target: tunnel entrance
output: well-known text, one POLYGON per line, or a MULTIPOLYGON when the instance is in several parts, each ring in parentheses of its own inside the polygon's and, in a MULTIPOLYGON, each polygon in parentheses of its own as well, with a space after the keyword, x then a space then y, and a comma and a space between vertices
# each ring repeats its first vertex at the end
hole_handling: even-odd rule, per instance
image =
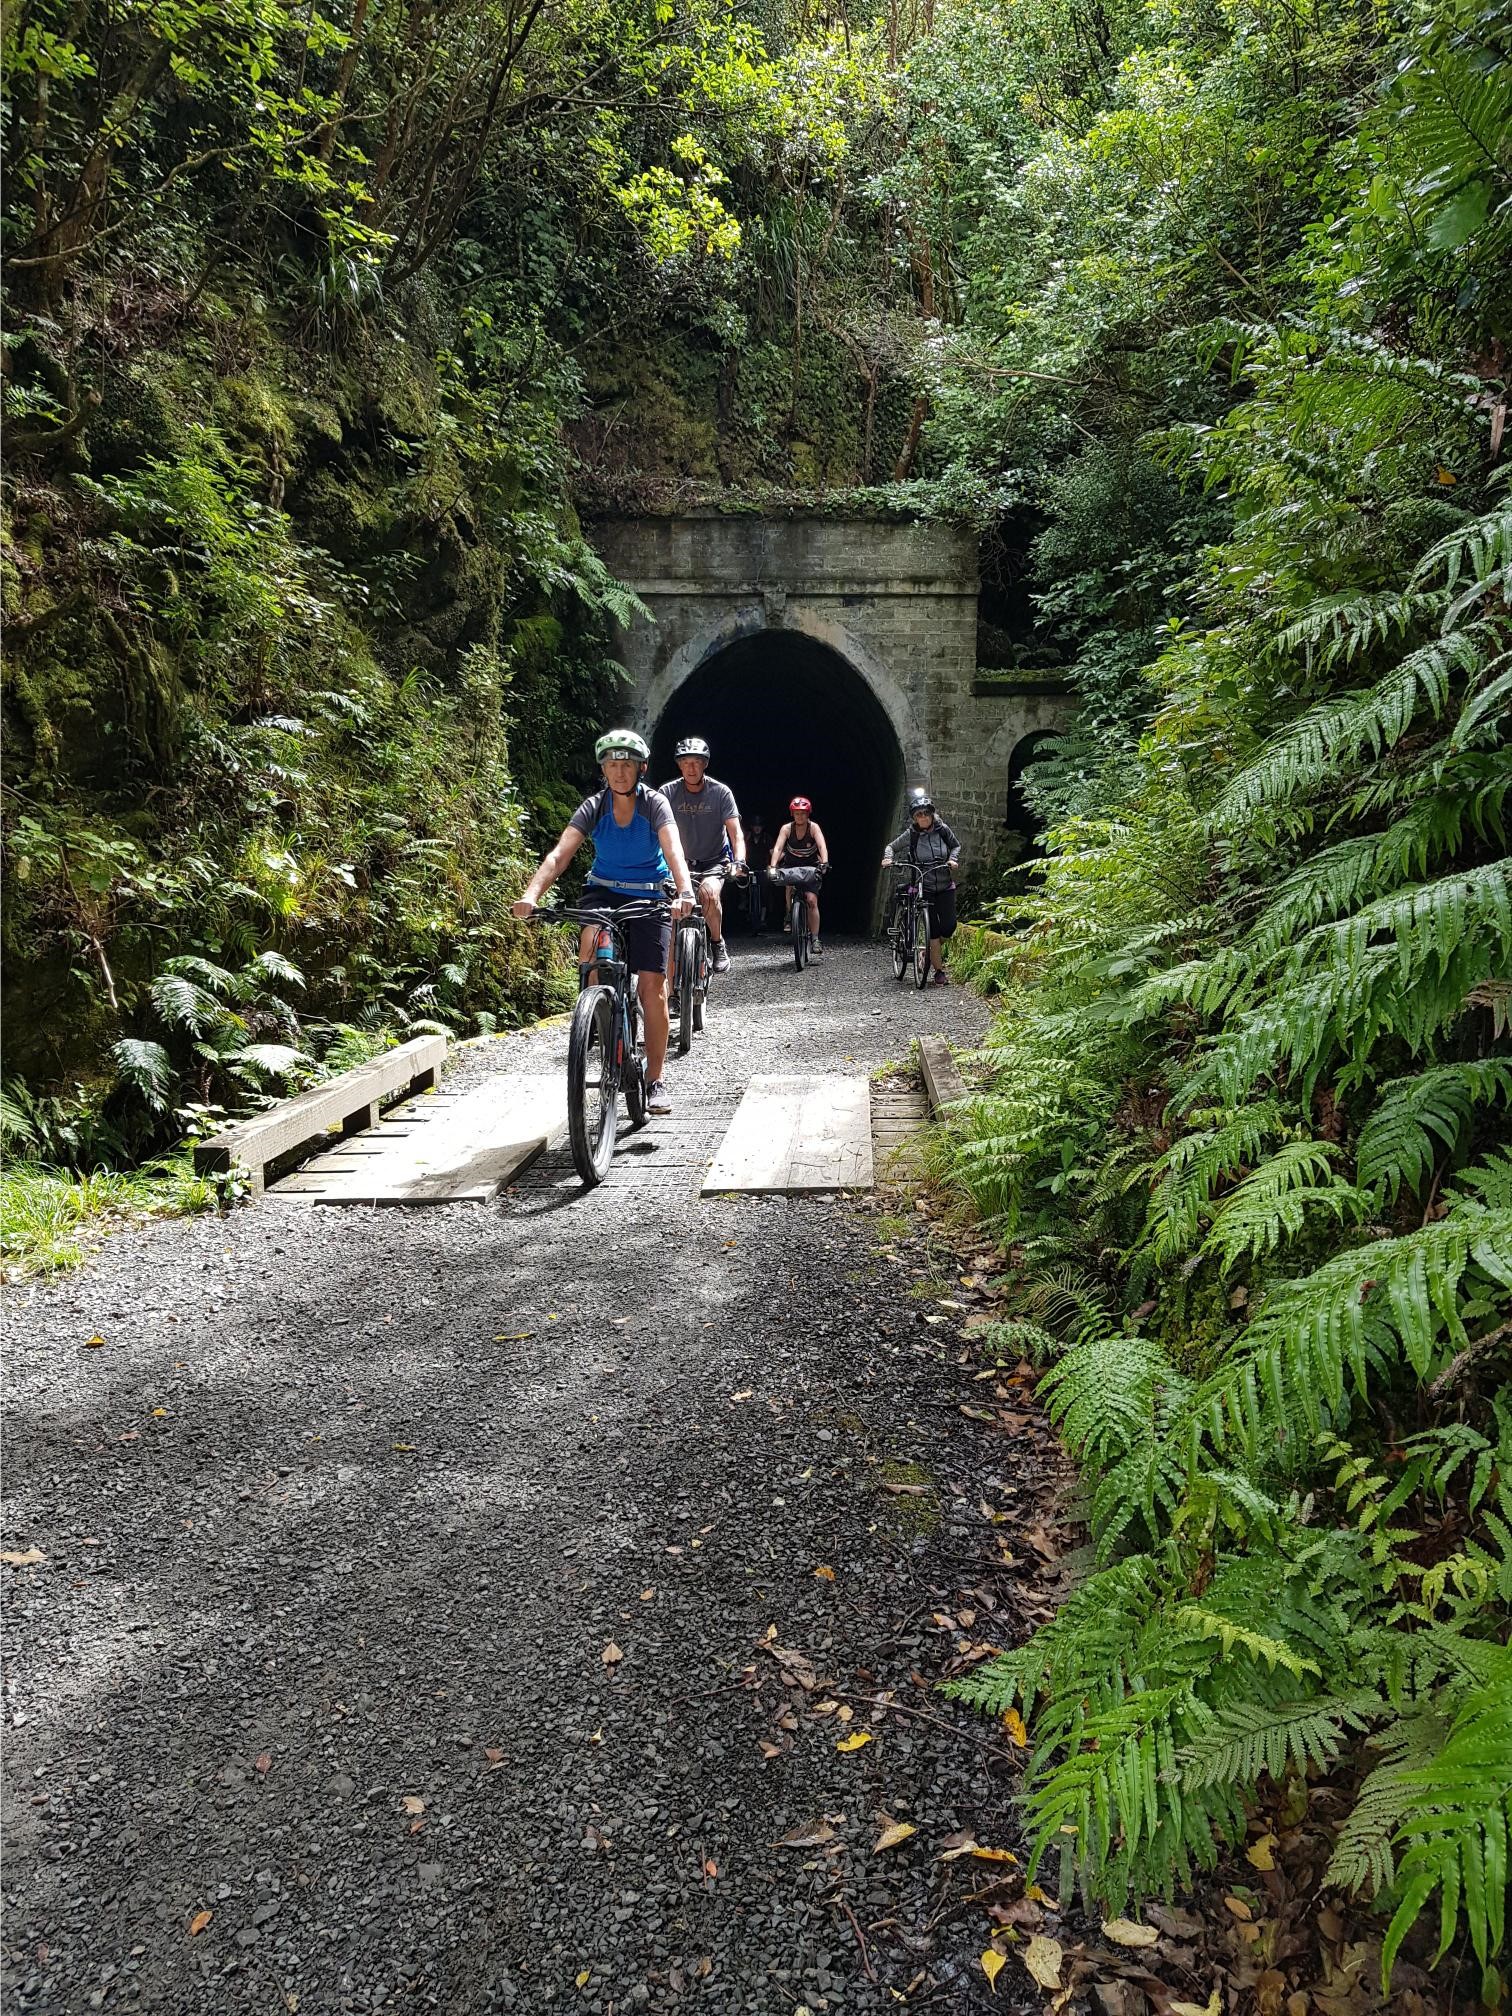
POLYGON ((794 631, 764 631, 730 644, 699 665, 668 702, 653 734, 652 782, 659 783, 675 775, 674 745, 684 735, 701 734, 712 746, 711 774, 729 784, 746 819, 759 813, 766 824, 768 852, 794 795, 808 796, 833 861, 822 902, 825 932, 869 933, 873 927, 883 847, 900 815, 904 759, 889 717, 864 680, 837 652, 794 631))

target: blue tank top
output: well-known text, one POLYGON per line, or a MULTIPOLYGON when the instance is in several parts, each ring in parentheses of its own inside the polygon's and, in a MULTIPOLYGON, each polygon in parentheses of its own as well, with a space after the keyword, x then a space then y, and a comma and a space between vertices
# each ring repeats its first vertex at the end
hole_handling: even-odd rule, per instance
POLYGON ((614 817, 612 793, 606 788, 583 802, 568 823, 591 839, 595 856, 587 881, 591 885, 636 895, 658 895, 670 872, 658 838, 659 830, 673 822, 672 810, 664 796, 642 784, 637 787, 634 817, 626 826, 619 826, 614 817))

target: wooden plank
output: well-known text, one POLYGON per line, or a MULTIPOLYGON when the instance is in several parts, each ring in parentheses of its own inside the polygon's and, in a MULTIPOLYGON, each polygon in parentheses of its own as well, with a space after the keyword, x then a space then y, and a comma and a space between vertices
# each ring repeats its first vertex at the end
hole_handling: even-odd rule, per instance
POLYGON ((456 1099, 427 1101, 425 1126, 403 1125, 413 1109, 401 1107, 370 1131, 352 1138, 270 1187, 269 1196, 332 1205, 413 1205, 457 1201, 486 1201, 527 1164, 566 1122, 565 1078, 560 1072, 545 1075, 501 1074, 456 1099))
POLYGON ((937 1119, 943 1108, 967 1097, 966 1088, 946 1039, 938 1034, 919 1038, 920 1061, 931 1110, 937 1119))
POLYGON ((222 1129, 194 1147, 193 1158, 196 1174, 216 1173, 240 1164, 250 1172, 252 1193, 261 1192, 265 1166, 336 1129, 369 1125, 383 1098, 411 1086, 434 1086, 446 1052, 446 1037, 429 1035, 412 1039, 370 1061, 277 1104, 268 1111, 222 1129))
POLYGON ((752 1078, 702 1184, 703 1195, 735 1190, 803 1194, 873 1186, 869 1083, 861 1077, 764 1075, 752 1078))

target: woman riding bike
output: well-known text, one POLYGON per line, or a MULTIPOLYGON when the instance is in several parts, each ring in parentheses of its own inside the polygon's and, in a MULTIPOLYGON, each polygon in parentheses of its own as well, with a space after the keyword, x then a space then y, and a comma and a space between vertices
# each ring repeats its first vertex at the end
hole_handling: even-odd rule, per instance
POLYGON ((949 985, 943 962, 942 942, 953 935, 957 924, 954 874, 959 862, 960 843, 951 828, 937 815, 929 792, 916 786, 907 793, 908 826, 887 844, 881 861, 885 868, 893 865, 895 854, 902 852, 920 872, 930 917, 929 958, 934 985, 949 985))
MULTIPOLYGON (((796 796, 789 802, 790 820, 779 829, 770 864, 771 868, 828 865, 829 859, 827 844, 821 828, 811 818, 811 800, 802 796, 796 796)), ((812 945, 810 949, 815 958, 823 956, 823 948, 819 938, 820 916, 817 895, 811 892, 806 897, 812 945)))
MULTIPOLYGON (((594 747, 606 785, 583 801, 514 904, 511 914, 527 919, 587 839, 595 854, 585 890, 594 904, 608 910, 660 896, 670 876, 676 891, 670 921, 644 917, 628 924, 626 938, 629 967, 635 973, 644 1032, 648 1110, 655 1115, 672 1111, 663 1076, 669 1033, 666 974, 672 920, 680 918, 693 904, 690 880, 673 813, 664 796, 643 783, 651 751, 637 732, 618 728, 601 736, 594 747)), ((597 933, 586 925, 581 934, 579 961, 586 968, 592 958, 597 933)))

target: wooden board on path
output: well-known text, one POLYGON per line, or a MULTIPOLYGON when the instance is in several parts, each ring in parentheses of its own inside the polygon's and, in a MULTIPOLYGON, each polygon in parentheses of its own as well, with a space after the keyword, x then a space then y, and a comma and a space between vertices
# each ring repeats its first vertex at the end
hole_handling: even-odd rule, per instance
POLYGON ((872 1188, 873 1176, 869 1082, 864 1076, 755 1076, 750 1082, 704 1180, 702 1192, 753 1191, 796 1194, 872 1188))
POLYGON ((457 1201, 486 1201, 538 1154, 566 1121, 565 1080, 559 1071, 542 1076, 504 1073, 465 1093, 423 1096, 393 1109, 382 1120, 268 1188, 269 1197, 336 1205, 416 1205, 457 1201))

